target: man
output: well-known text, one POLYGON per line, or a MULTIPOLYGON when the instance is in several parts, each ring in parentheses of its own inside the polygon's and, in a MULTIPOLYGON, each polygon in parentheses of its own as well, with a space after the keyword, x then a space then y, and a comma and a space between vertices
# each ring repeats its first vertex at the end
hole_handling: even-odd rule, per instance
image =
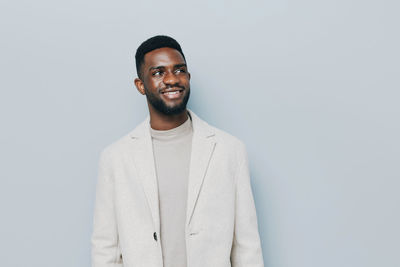
POLYGON ((182 49, 173 38, 165 36, 154 36, 140 45, 136 53, 136 65, 138 77, 135 81, 135 85, 141 94, 146 96, 150 116, 130 133, 104 149, 100 157, 92 240, 92 267, 229 267, 262 267, 263 263, 256 213, 250 182, 246 150, 244 144, 236 138, 209 125, 186 107, 190 92, 190 75, 182 49))

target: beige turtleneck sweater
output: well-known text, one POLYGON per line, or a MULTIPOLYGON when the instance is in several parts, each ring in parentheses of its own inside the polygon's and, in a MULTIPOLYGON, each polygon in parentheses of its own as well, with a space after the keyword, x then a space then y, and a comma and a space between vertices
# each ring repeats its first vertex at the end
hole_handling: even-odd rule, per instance
POLYGON ((152 139, 154 157, 158 183, 161 227, 160 237, 163 255, 164 267, 187 267, 185 235, 186 208, 187 200, 187 193, 192 137, 193 132, 191 120, 189 116, 186 121, 178 127, 168 130, 155 130, 150 128, 152 139))

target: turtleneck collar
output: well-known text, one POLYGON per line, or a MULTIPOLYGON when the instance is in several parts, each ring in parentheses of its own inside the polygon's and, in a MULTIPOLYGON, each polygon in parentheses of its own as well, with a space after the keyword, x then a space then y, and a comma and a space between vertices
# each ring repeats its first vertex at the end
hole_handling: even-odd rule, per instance
POLYGON ((152 138, 156 140, 165 141, 176 139, 184 136, 191 133, 192 129, 192 124, 191 120, 190 115, 189 115, 187 120, 182 124, 174 128, 167 130, 155 130, 150 127, 150 133, 152 138))

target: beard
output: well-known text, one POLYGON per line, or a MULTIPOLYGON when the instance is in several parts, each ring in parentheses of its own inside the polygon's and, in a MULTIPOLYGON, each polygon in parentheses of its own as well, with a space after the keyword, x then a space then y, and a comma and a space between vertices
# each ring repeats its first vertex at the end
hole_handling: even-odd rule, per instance
POLYGON ((187 103, 189 99, 190 94, 190 90, 188 87, 183 90, 187 91, 182 100, 183 101, 178 104, 173 106, 168 106, 159 95, 154 94, 151 92, 145 87, 146 97, 148 102, 158 111, 166 115, 174 115, 179 114, 185 110, 186 108, 187 103))

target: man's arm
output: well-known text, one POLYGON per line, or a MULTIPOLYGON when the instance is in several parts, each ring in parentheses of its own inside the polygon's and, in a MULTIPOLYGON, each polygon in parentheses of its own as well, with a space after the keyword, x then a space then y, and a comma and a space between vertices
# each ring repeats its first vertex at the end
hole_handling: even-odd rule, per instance
POLYGON ((261 245, 258 230, 257 216, 250 182, 250 177, 247 154, 247 153, 244 147, 242 153, 241 153, 238 171, 236 175, 236 185, 235 224, 234 235, 231 254, 231 259, 232 267, 264 267, 261 245))
POLYGON ((94 215, 93 226, 93 231, 91 240, 92 250, 92 267, 121 267, 123 266, 121 253, 119 247, 117 226, 114 209, 114 186, 108 166, 110 162, 106 160, 106 155, 103 150, 100 157, 99 164, 98 179, 96 189, 96 195, 94 215))

